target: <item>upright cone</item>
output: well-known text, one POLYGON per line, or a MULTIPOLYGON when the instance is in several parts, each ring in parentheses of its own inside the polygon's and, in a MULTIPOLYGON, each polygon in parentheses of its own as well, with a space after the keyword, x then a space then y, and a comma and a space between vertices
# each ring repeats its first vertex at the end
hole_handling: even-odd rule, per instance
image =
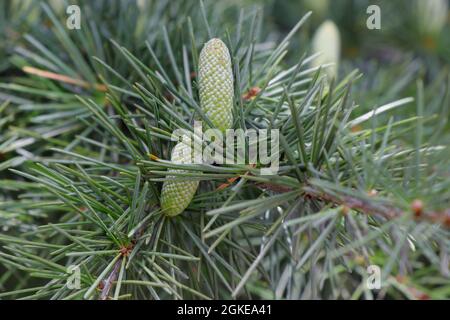
POLYGON ((447 0, 414 0, 415 9, 415 13, 418 26, 420 32, 425 35, 429 36, 433 36, 438 34, 442 30, 445 25, 447 21, 448 9, 449 11, 447 0))
POLYGON ((214 38, 207 42, 204 46, 200 54, 199 63, 199 91, 201 108, 211 121, 215 127, 223 132, 227 129, 231 128, 233 123, 233 100, 234 94, 233 77, 230 54, 227 47, 220 39, 214 38))
MULTIPOLYGON (((191 181, 165 181, 162 188, 161 199, 161 208, 164 214, 171 217, 181 214, 188 206, 196 192, 200 181, 189 180, 191 181)), ((180 164, 187 164, 192 163, 193 155, 193 144, 187 141, 191 139, 184 139, 183 141, 178 143, 172 151, 171 160, 173 163, 180 164)), ((169 169, 169 172, 188 172, 185 170, 173 169, 169 169)), ((168 179, 173 179, 175 176, 166 175, 168 179)))
POLYGON ((336 25, 331 21, 327 20, 319 27, 314 36, 312 41, 313 53, 320 53, 320 56, 313 61, 313 65, 318 67, 324 64, 334 63, 332 64, 334 65, 324 68, 324 70, 327 74, 330 80, 337 77, 337 75, 340 57, 341 44, 340 35, 339 31, 336 25))

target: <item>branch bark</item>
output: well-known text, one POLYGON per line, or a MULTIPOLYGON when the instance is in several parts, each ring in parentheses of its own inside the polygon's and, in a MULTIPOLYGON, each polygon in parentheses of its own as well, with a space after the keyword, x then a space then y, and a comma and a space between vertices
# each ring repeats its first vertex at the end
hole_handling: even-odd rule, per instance
MULTIPOLYGON (((450 208, 442 211, 432 211, 412 209, 410 212, 394 206, 385 204, 375 204, 363 199, 345 195, 347 196, 338 197, 327 192, 316 188, 314 186, 308 185, 303 188, 305 196, 336 205, 343 206, 365 214, 383 217, 384 218, 390 220, 413 213, 413 218, 418 221, 425 221, 430 223, 439 224, 443 227, 450 229, 450 208)), ((278 193, 282 193, 292 191, 292 189, 287 187, 268 183, 261 183, 256 185, 263 190, 269 190, 278 193)))

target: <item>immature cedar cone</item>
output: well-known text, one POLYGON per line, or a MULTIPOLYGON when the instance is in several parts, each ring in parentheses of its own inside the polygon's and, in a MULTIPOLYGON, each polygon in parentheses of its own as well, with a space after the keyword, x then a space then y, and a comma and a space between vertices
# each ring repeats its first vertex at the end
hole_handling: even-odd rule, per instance
POLYGON ((233 81, 233 77, 230 54, 225 44, 219 39, 214 38, 207 42, 204 46, 200 54, 199 63, 199 90, 201 107, 212 123, 215 127, 223 132, 232 127, 233 119, 233 100, 234 94, 233 81))
MULTIPOLYGON (((184 211, 191 201, 199 185, 199 181, 188 180, 182 181, 173 181, 165 181, 162 188, 161 199, 161 207, 165 215, 170 216, 176 216, 184 211)), ((184 140, 176 145, 172 151, 171 160, 173 163, 180 164, 187 164, 192 163, 192 144, 184 140)), ((169 172, 187 172, 186 170, 176 169, 169 169, 169 172)), ((175 178, 175 176, 168 176, 166 178, 171 179, 175 178)))
POLYGON ((420 32, 425 35, 433 36, 439 34, 445 26, 447 20, 448 10, 449 9, 447 0, 414 0, 414 6, 417 24, 420 32))
POLYGON ((313 61, 314 66, 320 66, 324 64, 333 63, 333 65, 326 68, 325 70, 330 80, 333 78, 336 78, 337 74, 340 55, 341 46, 340 41, 340 35, 339 31, 337 27, 332 21, 328 20, 323 23, 318 29, 315 34, 313 38, 312 43, 314 53, 320 53, 321 55, 313 61))

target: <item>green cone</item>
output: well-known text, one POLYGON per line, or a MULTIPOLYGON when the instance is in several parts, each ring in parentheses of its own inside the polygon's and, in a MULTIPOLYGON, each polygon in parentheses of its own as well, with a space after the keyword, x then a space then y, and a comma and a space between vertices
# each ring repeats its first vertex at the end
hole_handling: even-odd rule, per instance
POLYGON ((442 31, 445 26, 447 19, 449 9, 447 0, 414 0, 414 6, 416 17, 417 24, 420 32, 425 35, 433 36, 437 35, 442 31))
MULTIPOLYGON (((171 217, 182 213, 190 203, 199 185, 199 181, 165 181, 162 188, 161 199, 161 208, 164 214, 171 217)), ((179 142, 172 151, 171 160, 173 163, 180 164, 187 164, 192 163, 192 146, 187 142, 179 142)), ((170 169, 169 172, 187 172, 186 170, 170 169)), ((176 177, 167 175, 168 180, 176 177)))
POLYGON ((325 64, 332 63, 333 65, 328 67, 324 70, 328 76, 329 80, 337 77, 341 46, 340 33, 337 27, 330 19, 322 23, 314 35, 312 42, 313 52, 322 54, 313 61, 313 66, 319 67, 325 64))
POLYGON ((224 43, 219 39, 214 38, 207 42, 204 46, 200 54, 199 65, 199 90, 201 107, 212 123, 215 127, 223 132, 227 129, 231 128, 233 123, 233 99, 234 95, 233 78, 230 55, 228 49, 224 43))

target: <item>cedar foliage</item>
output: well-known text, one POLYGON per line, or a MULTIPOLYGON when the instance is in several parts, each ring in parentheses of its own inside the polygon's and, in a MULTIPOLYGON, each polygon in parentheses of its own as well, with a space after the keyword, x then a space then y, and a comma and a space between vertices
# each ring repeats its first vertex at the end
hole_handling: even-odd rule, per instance
MULTIPOLYGON (((345 54, 337 81, 328 82, 323 68, 311 67, 310 34, 318 24, 301 5, 302 16, 289 31, 266 16, 276 5, 238 7, 232 3, 211 1, 148 1, 142 8, 134 1, 77 1, 82 11, 82 30, 67 30, 64 12, 42 1, 0 1, 1 22, 0 89, 0 299, 220 299, 239 298, 262 299, 388 299, 450 298, 449 266, 450 242, 450 150, 448 48, 448 38, 433 38, 437 46, 422 46, 413 31, 389 23, 383 34, 374 36, 372 45, 386 41, 385 51, 355 43, 360 53, 356 58, 345 54), (211 123, 201 109, 197 81, 199 53, 204 43, 215 36, 223 40, 230 52, 234 77, 233 129, 280 129, 280 170, 276 176, 261 176, 257 167, 241 165, 172 164, 169 160, 174 143, 170 138, 174 129, 192 130, 192 119, 211 123), (199 189, 184 214, 168 218, 160 209, 161 184, 175 176, 177 181, 200 180, 199 189), (368 265, 381 267, 382 289, 373 291, 366 287, 368 265), (67 266, 80 267, 81 287, 72 290, 65 285, 72 275, 67 266), (389 57, 400 55, 400 60, 384 61, 387 50, 389 57)), ((353 1, 338 1, 333 11, 345 38, 363 13, 353 1)), ((352 41, 359 41, 365 36, 360 34, 352 41)))

